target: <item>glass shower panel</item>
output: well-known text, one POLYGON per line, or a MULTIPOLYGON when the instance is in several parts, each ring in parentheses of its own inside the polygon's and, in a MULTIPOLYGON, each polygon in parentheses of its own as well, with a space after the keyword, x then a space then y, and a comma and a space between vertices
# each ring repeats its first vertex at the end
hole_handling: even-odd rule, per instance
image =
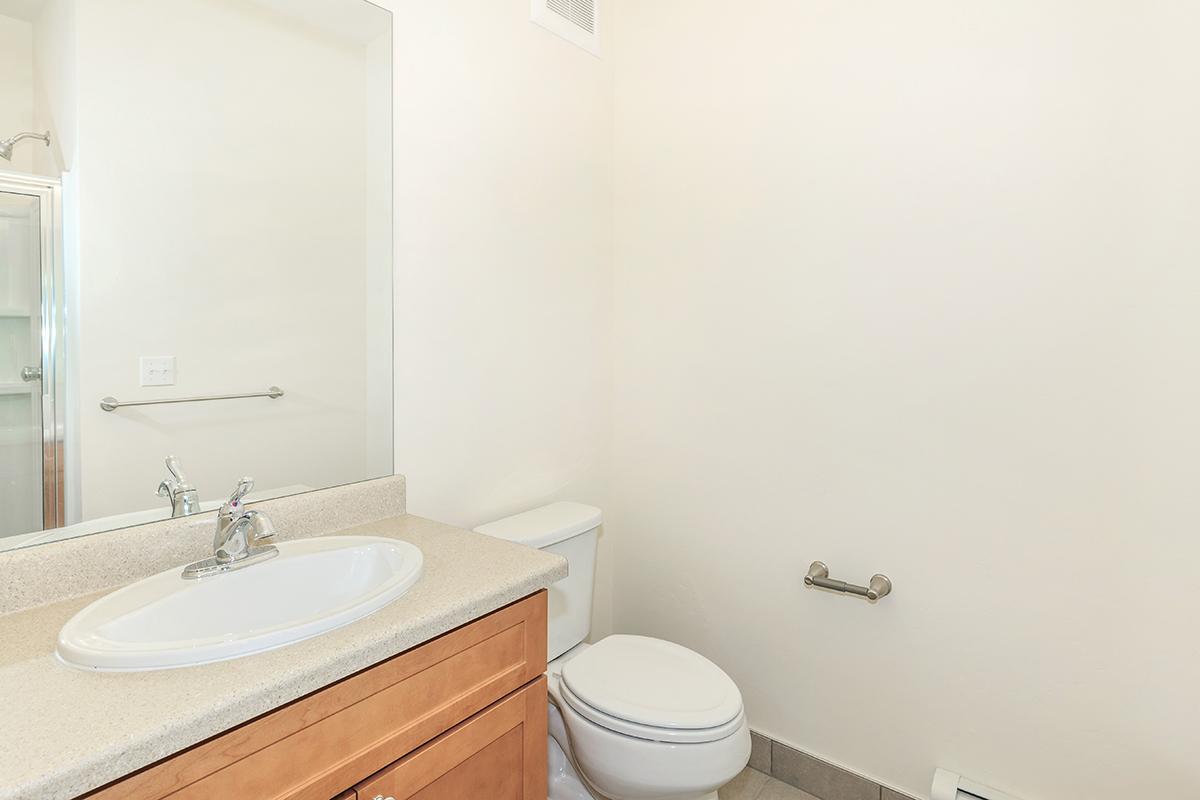
POLYGON ((42 363, 41 311, 42 241, 41 200, 36 196, 0 191, 0 537, 41 530, 43 526, 43 443, 41 375, 42 363))

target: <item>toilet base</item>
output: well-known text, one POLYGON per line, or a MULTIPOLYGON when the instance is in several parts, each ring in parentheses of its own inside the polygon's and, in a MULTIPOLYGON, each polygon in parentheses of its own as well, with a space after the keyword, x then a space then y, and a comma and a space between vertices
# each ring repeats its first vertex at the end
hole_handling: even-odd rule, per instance
MULTIPOLYGON (((549 778, 548 783, 548 800, 609 800, 604 797, 589 790, 579 777, 569 759, 552 736, 547 738, 549 750, 548 757, 549 778)), ((716 791, 695 798, 695 800, 720 800, 716 791)))
POLYGON ((584 785, 574 767, 553 736, 548 736, 548 800, 597 800, 596 796, 584 785))

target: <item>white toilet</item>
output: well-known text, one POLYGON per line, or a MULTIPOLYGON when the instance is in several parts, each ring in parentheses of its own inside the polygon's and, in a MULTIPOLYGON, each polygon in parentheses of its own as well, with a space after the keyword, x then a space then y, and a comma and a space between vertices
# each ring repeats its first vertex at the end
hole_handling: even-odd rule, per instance
POLYGON ((750 736, 739 689, 720 668, 694 651, 661 639, 613 634, 592 645, 582 644, 590 628, 599 509, 578 503, 560 502, 481 526, 475 531, 563 555, 568 560, 571 574, 551 587, 549 594, 549 716, 550 800, 716 800, 716 790, 735 777, 747 764, 750 753, 750 736))

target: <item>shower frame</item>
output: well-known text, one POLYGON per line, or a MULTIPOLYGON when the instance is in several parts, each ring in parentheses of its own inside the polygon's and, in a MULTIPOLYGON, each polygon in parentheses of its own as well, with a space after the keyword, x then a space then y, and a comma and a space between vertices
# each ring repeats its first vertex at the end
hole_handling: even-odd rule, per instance
POLYGON ((65 360, 66 328, 62 186, 60 180, 0 170, 0 192, 28 196, 38 199, 40 234, 40 331, 42 474, 42 530, 48 530, 66 525, 66 505, 65 410, 67 373, 65 360))

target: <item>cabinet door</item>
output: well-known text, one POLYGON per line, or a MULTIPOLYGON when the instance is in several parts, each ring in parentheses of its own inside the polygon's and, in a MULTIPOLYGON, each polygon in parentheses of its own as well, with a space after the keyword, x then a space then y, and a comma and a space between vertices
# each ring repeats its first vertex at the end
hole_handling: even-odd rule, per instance
POLYGON ((464 800, 547 800, 547 697, 545 676, 515 692, 390 766, 356 787, 358 800, 464 800))

